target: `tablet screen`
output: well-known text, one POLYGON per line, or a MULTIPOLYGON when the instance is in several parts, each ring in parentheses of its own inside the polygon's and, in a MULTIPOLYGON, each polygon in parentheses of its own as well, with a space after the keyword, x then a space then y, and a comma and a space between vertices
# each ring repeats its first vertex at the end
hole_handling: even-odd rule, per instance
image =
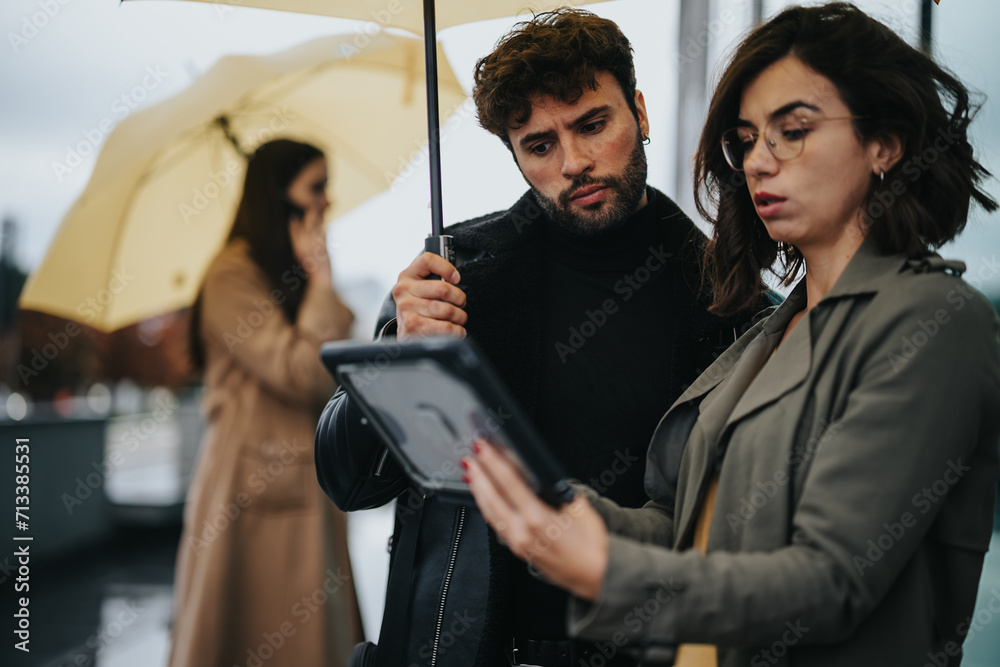
POLYGON ((510 445, 505 441, 502 426, 509 412, 502 405, 488 406, 481 403, 467 385, 455 381, 453 374, 437 362, 429 359, 418 359, 407 362, 397 362, 379 371, 378 381, 369 380, 370 371, 362 368, 341 367, 342 379, 350 383, 367 404, 382 427, 395 442, 414 473, 420 477, 423 485, 433 489, 446 489, 467 492, 460 460, 469 455, 471 444, 475 439, 487 439, 510 451, 510 445))

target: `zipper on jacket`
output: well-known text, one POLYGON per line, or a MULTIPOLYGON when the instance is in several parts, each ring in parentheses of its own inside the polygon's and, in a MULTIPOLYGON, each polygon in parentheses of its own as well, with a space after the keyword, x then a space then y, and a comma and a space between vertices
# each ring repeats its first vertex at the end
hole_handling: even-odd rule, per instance
POLYGON ((386 466, 389 453, 388 448, 384 447, 383 446, 383 450, 377 462, 376 467, 374 473, 374 478, 380 478, 384 472, 386 466))
POLYGON ((460 538, 463 530, 466 513, 466 506, 460 507, 458 525, 447 570, 445 575, 435 634, 430 667, 436 667, 440 639, 443 625, 446 601, 452 575, 454 570, 460 538))

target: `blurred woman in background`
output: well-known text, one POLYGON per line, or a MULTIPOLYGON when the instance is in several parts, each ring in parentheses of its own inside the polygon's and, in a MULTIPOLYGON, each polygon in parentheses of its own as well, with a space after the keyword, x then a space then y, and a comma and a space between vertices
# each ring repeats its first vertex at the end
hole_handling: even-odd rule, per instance
POLYGON ((189 492, 177 566, 171 667, 210 667, 266 664, 270 667, 327 667, 345 665, 352 646, 363 638, 348 555, 345 516, 330 503, 318 486, 312 451, 319 410, 336 388, 318 358, 321 343, 347 337, 354 316, 334 291, 322 219, 330 203, 326 197, 327 169, 323 153, 311 145, 277 139, 259 147, 249 159, 242 198, 228 242, 210 266, 192 314, 191 339, 192 361, 205 375, 203 410, 208 424, 189 492))

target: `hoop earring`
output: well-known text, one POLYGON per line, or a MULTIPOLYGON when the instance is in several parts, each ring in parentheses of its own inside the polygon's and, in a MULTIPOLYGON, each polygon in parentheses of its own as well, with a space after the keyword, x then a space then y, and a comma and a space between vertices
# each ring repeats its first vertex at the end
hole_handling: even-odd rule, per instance
POLYGON ((648 133, 647 135, 643 135, 642 140, 642 144, 648 146, 650 143, 650 139, 648 133))

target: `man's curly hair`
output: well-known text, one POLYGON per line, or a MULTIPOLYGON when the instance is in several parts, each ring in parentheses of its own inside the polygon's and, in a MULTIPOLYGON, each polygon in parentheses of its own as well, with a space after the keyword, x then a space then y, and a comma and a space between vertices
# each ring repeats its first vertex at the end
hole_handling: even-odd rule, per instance
POLYGON ((631 44, 615 23, 584 10, 565 8, 538 14, 530 20, 516 24, 511 31, 498 42, 493 52, 477 61, 473 96, 481 126, 498 137, 512 150, 507 131, 523 126, 531 115, 531 96, 542 94, 573 105, 583 95, 585 87, 597 90, 597 72, 609 71, 618 82, 633 114, 638 118, 634 100, 636 84, 631 44))

